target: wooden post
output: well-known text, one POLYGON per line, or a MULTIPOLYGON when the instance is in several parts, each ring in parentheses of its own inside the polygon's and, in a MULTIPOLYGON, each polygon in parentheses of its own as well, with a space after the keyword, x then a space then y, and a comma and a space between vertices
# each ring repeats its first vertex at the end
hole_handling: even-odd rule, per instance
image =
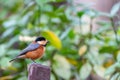
POLYGON ((50 67, 39 64, 35 63, 31 63, 33 64, 29 64, 28 67, 28 80, 50 80, 50 67))

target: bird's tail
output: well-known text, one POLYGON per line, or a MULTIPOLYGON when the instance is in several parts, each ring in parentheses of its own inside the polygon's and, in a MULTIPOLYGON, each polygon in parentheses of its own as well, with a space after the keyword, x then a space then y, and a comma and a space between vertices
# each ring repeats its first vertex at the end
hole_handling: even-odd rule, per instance
POLYGON ((10 62, 15 61, 13 60, 19 59, 17 57, 9 61, 10 62))

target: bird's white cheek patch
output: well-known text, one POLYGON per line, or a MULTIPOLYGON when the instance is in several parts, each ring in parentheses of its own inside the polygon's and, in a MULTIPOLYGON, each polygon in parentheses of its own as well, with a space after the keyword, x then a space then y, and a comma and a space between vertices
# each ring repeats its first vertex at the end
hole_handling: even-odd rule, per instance
POLYGON ((36 42, 39 44, 43 44, 43 42, 41 41, 36 42))
POLYGON ((36 43, 44 45, 47 43, 44 41, 39 41, 36 43))

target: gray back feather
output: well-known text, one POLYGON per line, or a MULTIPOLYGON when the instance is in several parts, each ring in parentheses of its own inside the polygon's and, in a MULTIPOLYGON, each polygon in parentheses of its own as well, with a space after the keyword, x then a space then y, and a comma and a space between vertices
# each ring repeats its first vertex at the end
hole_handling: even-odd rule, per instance
POLYGON ((18 56, 23 55, 28 52, 31 51, 35 50, 36 49, 41 45, 37 43, 31 43, 31 44, 27 46, 24 50, 22 50, 18 56))

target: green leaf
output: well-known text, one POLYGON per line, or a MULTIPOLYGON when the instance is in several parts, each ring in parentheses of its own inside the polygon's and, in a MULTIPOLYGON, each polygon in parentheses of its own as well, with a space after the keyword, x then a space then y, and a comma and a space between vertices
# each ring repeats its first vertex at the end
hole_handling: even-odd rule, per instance
POLYGON ((108 13, 103 12, 99 12, 99 16, 110 17, 112 16, 108 13))
POLYGON ((0 59, 0 64, 2 69, 6 69, 9 65, 10 67, 10 62, 9 64, 10 58, 8 57, 4 57, 0 59))
POLYGON ((48 31, 44 31, 43 30, 42 35, 48 39, 46 40, 49 40, 52 45, 58 49, 61 49, 62 48, 62 44, 61 41, 57 35, 56 37, 56 34, 54 32, 50 31, 46 30, 48 31))
POLYGON ((54 58, 55 63, 53 65, 53 69, 57 75, 58 75, 64 79, 66 80, 70 80, 71 73, 70 69, 70 65, 66 58, 60 55, 55 55, 54 58))
POLYGON ((28 23, 27 27, 28 29, 32 29, 33 27, 32 23, 28 23))
POLYGON ((68 28, 64 31, 63 31, 62 35, 60 37, 61 41, 62 40, 67 37, 70 37, 72 40, 74 38, 75 34, 72 28, 68 28))
POLYGON ((120 80, 120 74, 117 79, 120 80))
POLYGON ((86 13, 83 11, 79 11, 77 14, 80 18, 86 13))
POLYGON ((15 27, 10 27, 9 29, 5 29, 7 30, 2 34, 2 38, 4 38, 10 36, 10 35, 13 31, 14 33, 15 27))
POLYGON ((85 63, 80 70, 80 72, 79 72, 81 80, 86 80, 86 79, 90 74, 92 70, 92 68, 90 64, 91 63, 85 63))
POLYGON ((107 53, 105 52, 109 53, 107 52, 112 53, 118 49, 114 46, 104 46, 100 48, 99 52, 102 53, 107 53))
POLYGON ((0 19, 4 19, 8 12, 7 10, 2 10, 0 17, 0 19))
POLYGON ((72 28, 68 34, 68 36, 72 39, 74 39, 75 35, 75 33, 73 29, 72 28))
POLYGON ((117 34, 120 36, 120 26, 118 26, 117 34))
POLYGON ((51 1, 52 0, 35 0, 38 5, 42 7, 44 6, 45 8, 44 4, 45 6, 45 3, 47 3, 51 1))
POLYGON ((27 77, 26 76, 22 76, 18 79, 16 80, 27 80, 27 77))
POLYGON ((104 75, 105 71, 105 68, 103 66, 95 65, 94 64, 94 68, 93 68, 95 73, 100 76, 102 77, 106 76, 104 75))
POLYGON ((120 73, 117 73, 113 75, 110 80, 120 80, 118 78, 120 75, 120 73))
POLYGON ((85 12, 85 14, 89 15, 92 19, 93 18, 97 16, 96 11, 91 9, 86 9, 85 12))
POLYGON ((9 50, 9 52, 7 52, 7 56, 8 55, 16 57, 14 56, 19 54, 21 50, 9 50))
POLYGON ((120 52, 119 50, 117 57, 117 61, 120 62, 120 52))
POLYGON ((18 35, 14 36, 16 37, 11 38, 7 44, 7 48, 8 47, 12 46, 15 42, 19 41, 18 35))
POLYGON ((56 80, 54 75, 52 73, 50 79, 51 80, 56 80))
POLYGON ((113 6, 110 12, 111 16, 115 16, 120 9, 120 2, 119 2, 113 6))
POLYGON ((7 48, 6 50, 6 45, 2 44, 0 46, 0 57, 4 56, 6 52, 7 48))
POLYGON ((4 22, 3 25, 5 28, 8 28, 16 25, 17 24, 17 20, 14 18, 10 20, 4 22))
POLYGON ((111 22, 107 21, 102 21, 104 20, 100 21, 102 20, 98 21, 97 20, 97 24, 101 26, 100 30, 101 29, 105 29, 111 27, 111 22), (102 26, 103 26, 103 27, 102 28, 102 26))
POLYGON ((106 77, 108 75, 109 75, 113 74, 115 71, 117 66, 118 68, 119 64, 120 63, 116 63, 114 64, 108 68, 107 69, 105 72, 106 77))

